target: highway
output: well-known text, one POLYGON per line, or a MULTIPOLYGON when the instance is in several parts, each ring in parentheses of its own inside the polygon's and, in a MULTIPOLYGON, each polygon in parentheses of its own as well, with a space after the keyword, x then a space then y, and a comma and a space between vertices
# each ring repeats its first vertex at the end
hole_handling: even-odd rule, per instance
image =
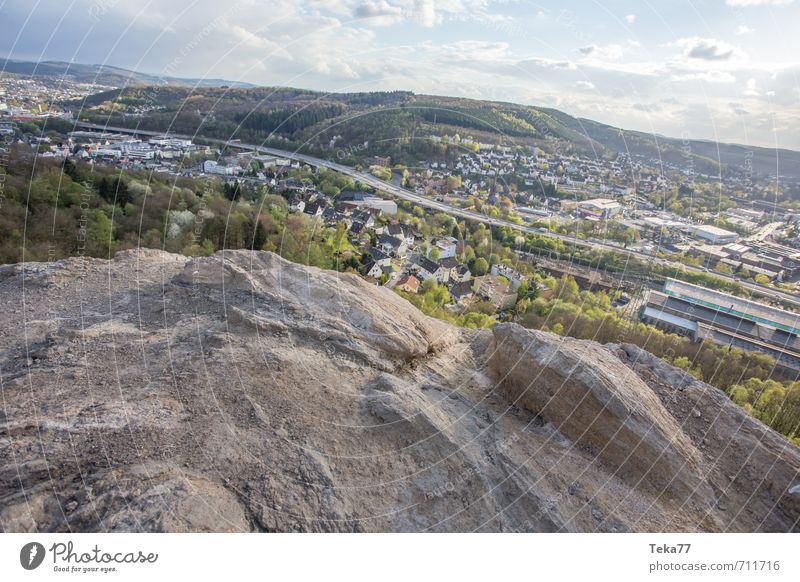
MULTIPOLYGON (((330 169, 348 176, 392 196, 415 203, 420 206, 449 214, 464 219, 479 221, 491 226, 508 227, 518 231, 558 239, 578 247, 610 251, 650 263, 685 271, 699 273, 708 273, 703 269, 657 257, 638 251, 599 241, 585 241, 572 236, 549 232, 542 232, 537 228, 459 208, 417 194, 407 189, 383 181, 372 175, 338 163, 308 155, 279 149, 212 138, 174 134, 170 133, 172 137, 184 139, 199 139, 222 146, 271 155, 302 162, 311 166, 330 169)), ((754 294, 774 300, 777 299, 800 309, 800 297, 761 285, 714 272, 715 277, 737 283, 754 294)), ((151 136, 164 135, 164 132, 157 132, 80 122, 74 123, 77 128, 134 135, 151 136)))

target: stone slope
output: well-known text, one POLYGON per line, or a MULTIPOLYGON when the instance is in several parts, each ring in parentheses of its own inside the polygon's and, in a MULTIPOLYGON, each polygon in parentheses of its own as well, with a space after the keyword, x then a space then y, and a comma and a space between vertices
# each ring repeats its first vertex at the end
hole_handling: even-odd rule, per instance
POLYGON ((270 253, 235 251, 197 259, 146 250, 121 253, 112 261, 82 259, 0 267, 0 373, 3 403, 0 416, 0 528, 10 531, 797 531, 800 495, 787 492, 800 482, 800 451, 730 403, 722 392, 695 381, 633 346, 601 346, 503 324, 489 330, 461 330, 424 316, 392 291, 369 285, 357 277, 291 264, 270 253))

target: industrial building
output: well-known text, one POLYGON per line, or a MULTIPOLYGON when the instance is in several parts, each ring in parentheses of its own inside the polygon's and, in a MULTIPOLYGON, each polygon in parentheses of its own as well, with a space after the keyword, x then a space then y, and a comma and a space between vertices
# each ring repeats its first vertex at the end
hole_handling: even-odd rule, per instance
POLYGON ((739 237, 737 233, 730 231, 711 225, 702 225, 695 228, 693 233, 695 237, 705 240, 712 244, 727 244, 736 242, 739 237))
POLYGON ((662 291, 650 291, 645 304, 640 311, 641 320, 665 331, 689 337, 694 341, 710 340, 716 343, 740 348, 746 351, 757 351, 775 357, 777 367, 794 375, 800 375, 800 315, 721 292, 667 278, 662 291))
POLYGON ((587 217, 593 217, 599 219, 608 219, 620 213, 622 209, 621 204, 613 200, 601 198, 578 202, 577 207, 579 213, 587 217))
POLYGON ((397 213, 397 206, 396 202, 373 195, 362 192, 354 192, 350 191, 341 193, 338 198, 339 202, 344 202, 354 206, 375 209, 389 215, 393 215, 397 213))

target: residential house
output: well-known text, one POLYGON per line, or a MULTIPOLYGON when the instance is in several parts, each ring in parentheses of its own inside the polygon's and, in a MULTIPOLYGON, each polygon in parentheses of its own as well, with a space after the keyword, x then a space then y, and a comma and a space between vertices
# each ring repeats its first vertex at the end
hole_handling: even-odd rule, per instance
POLYGON ((318 202, 312 202, 304 207, 303 213, 310 216, 321 216, 325 208, 318 202))
POLYGON ((472 275, 467 265, 463 264, 459 264, 458 266, 453 269, 451 269, 450 280, 458 283, 470 281, 472 280, 472 275))
POLYGON ((447 275, 446 271, 441 264, 431 260, 426 257, 419 257, 416 262, 418 277, 423 280, 430 278, 434 278, 438 282, 445 282, 447 275))
POLYGON ((360 222, 364 224, 367 228, 373 227, 375 223, 375 216, 373 212, 363 210, 352 215, 352 220, 360 222))
POLYGON ((395 237, 404 239, 409 247, 414 244, 414 234, 412 228, 396 223, 391 223, 386 228, 386 233, 395 237))
POLYGON ((439 262, 444 270, 443 282, 447 283, 451 281, 456 273, 460 265, 458 259, 454 257, 450 257, 440 260, 439 262))
POLYGON ((377 246, 386 253, 396 257, 403 257, 407 254, 408 246, 405 239, 401 239, 387 234, 380 234, 377 239, 377 246))
POLYGON ((451 284, 449 291, 451 296, 457 303, 461 303, 469 298, 473 297, 474 293, 473 288, 474 280, 471 279, 466 281, 461 281, 451 284))
POLYGON ((435 248, 438 250, 440 259, 444 259, 456 256, 457 246, 458 241, 454 238, 449 237, 441 239, 434 242, 428 252, 430 254, 431 249, 435 248))
POLYGON ((522 274, 507 265, 497 263, 492 266, 490 272, 494 277, 503 276, 508 280, 511 287, 515 292, 518 289, 525 278, 522 274))
POLYGON ((326 223, 327 224, 334 226, 343 220, 349 229, 350 223, 349 218, 342 214, 338 212, 333 208, 327 206, 323 211, 321 216, 326 223))
POLYGON ((367 259, 367 260, 362 266, 361 271, 365 277, 376 279, 379 279, 383 273, 383 269, 378 263, 371 259, 367 259))
POLYGON ((475 294, 489 301, 493 304, 500 310, 511 309, 516 303, 517 299, 517 295, 508 284, 502 282, 492 275, 485 276, 476 278, 476 287, 475 294))
POLYGON ((402 291, 410 293, 418 293, 420 285, 420 280, 413 275, 406 275, 397 281, 395 288, 402 291))
POLYGON ((367 228, 365 224, 354 220, 351 224, 349 229, 351 233, 358 236, 367 232, 367 228))
POLYGON ((390 263, 381 267, 384 274, 388 275, 389 279, 394 280, 398 275, 398 270, 394 264, 390 263))
POLYGON ((391 257, 379 248, 373 247, 368 247, 367 252, 371 258, 378 266, 382 267, 386 266, 391 265, 391 257))

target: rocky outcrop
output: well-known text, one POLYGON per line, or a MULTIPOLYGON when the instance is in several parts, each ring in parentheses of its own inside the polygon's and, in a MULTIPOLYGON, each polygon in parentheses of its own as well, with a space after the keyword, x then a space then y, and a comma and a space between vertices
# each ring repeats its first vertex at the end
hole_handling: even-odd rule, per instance
POLYGON ((12 531, 793 531, 800 517, 800 494, 789 492, 800 483, 800 454, 795 447, 730 403, 725 395, 631 346, 602 346, 504 324, 489 330, 460 330, 424 316, 399 296, 356 277, 291 264, 270 253, 235 251, 198 259, 144 250, 120 253, 113 261, 72 259, 56 263, 0 266, 0 376, 3 402, 0 419, 0 528, 12 531))
POLYGON ((714 494, 700 476, 700 453, 682 431, 677 421, 665 408, 656 394, 628 367, 605 348, 594 342, 566 339, 556 342, 546 333, 524 329, 511 323, 494 327, 494 342, 490 357, 490 364, 501 391, 513 404, 521 405, 550 422, 564 435, 608 466, 617 475, 634 486, 647 489, 653 494, 688 500, 701 505, 711 503, 714 494))

